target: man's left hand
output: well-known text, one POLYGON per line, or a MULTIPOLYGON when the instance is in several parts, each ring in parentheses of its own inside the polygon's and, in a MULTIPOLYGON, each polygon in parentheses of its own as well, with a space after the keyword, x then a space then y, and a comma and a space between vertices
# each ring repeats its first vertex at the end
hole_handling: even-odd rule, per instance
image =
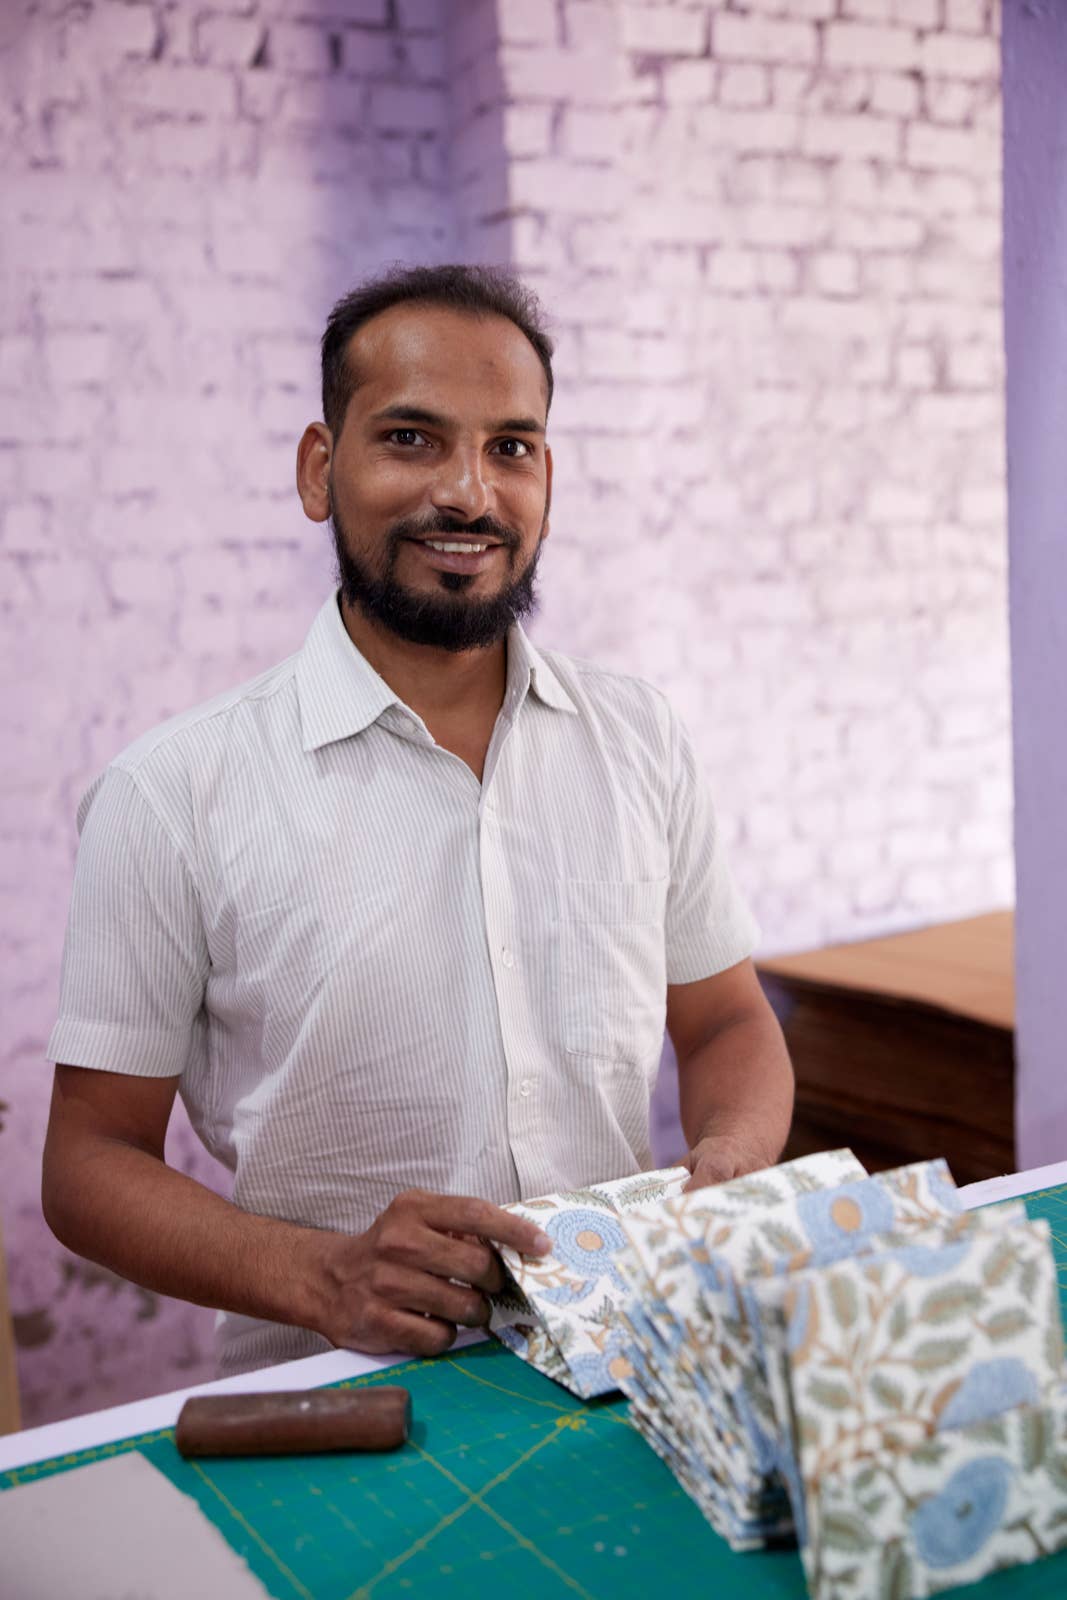
POLYGON ((769 1163, 766 1156, 749 1145, 729 1135, 711 1135, 703 1138, 695 1145, 683 1162, 689 1169, 692 1175, 683 1192, 715 1185, 766 1167, 769 1163))

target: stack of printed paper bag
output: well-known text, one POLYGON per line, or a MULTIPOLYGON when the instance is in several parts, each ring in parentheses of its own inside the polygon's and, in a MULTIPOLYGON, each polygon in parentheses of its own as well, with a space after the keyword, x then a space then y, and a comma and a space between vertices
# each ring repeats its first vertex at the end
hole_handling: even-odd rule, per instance
POLYGON ((943 1161, 869 1177, 848 1151, 810 1156, 718 1187, 683 1193, 687 1172, 678 1168, 514 1206, 537 1221, 555 1241, 551 1256, 537 1260, 504 1253, 513 1281, 494 1309, 493 1328, 509 1347, 584 1398, 621 1387, 631 1400, 631 1418, 716 1528, 740 1551, 798 1538, 812 1592, 824 1600, 927 1595, 1067 1544, 1067 1404, 1055 1268, 1045 1223, 1030 1223, 1021 1204, 965 1214, 943 1161))

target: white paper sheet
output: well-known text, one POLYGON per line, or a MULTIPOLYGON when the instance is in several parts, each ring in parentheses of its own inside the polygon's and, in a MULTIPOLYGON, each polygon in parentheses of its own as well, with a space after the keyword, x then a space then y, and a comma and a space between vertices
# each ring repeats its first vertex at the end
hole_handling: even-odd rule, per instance
POLYGON ((269 1593, 192 1499, 181 1492, 142 1455, 132 1451, 0 1493, 0 1584, 5 1600, 165 1600, 188 1600, 192 1596, 225 1596, 227 1600, 263 1600, 269 1593))

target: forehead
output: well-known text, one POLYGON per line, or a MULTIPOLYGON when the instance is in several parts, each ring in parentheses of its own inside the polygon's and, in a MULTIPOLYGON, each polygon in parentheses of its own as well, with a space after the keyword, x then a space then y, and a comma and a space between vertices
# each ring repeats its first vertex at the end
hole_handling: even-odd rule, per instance
POLYGON ((350 406, 367 413, 401 399, 436 410, 489 410, 495 415, 545 415, 547 396, 546 375, 534 347, 517 326, 501 315, 462 312, 438 306, 409 303, 393 307, 371 319, 351 339, 346 356, 356 387, 350 406))

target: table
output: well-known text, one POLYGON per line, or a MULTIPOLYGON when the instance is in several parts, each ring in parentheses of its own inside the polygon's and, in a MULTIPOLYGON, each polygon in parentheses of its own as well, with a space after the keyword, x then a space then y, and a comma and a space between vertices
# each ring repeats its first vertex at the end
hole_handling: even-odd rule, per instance
MULTIPOLYGON (((277 1600, 398 1600, 401 1596, 468 1597, 474 1584, 505 1589, 510 1600, 647 1596, 668 1584, 729 1600, 802 1600, 805 1590, 799 1559, 791 1551, 736 1555, 714 1534, 665 1468, 628 1424, 623 1400, 581 1403, 496 1345, 472 1339, 463 1351, 437 1360, 384 1365, 340 1351, 205 1388, 276 1388, 337 1381, 361 1385, 400 1381, 410 1388, 417 1422, 410 1445, 394 1456, 287 1458, 252 1461, 183 1462, 174 1447, 171 1429, 183 1396, 173 1396, 0 1439, 0 1490, 120 1451, 138 1450, 195 1500, 277 1600)), ((965 1204, 983 1204, 1033 1189, 1027 1208, 1052 1220, 1061 1277, 1061 1299, 1067 1302, 1067 1164, 964 1193, 965 1204)), ((1067 1592, 1067 1553, 954 1592, 987 1600, 1050 1600, 1067 1592)))
POLYGON ((998 912, 886 937, 758 961, 762 984, 783 1026, 797 1076, 796 1112, 786 1158, 847 1143, 872 1172, 943 1154, 960 1185, 984 1179, 1014 1168, 1014 1020, 1013 913, 998 912))

